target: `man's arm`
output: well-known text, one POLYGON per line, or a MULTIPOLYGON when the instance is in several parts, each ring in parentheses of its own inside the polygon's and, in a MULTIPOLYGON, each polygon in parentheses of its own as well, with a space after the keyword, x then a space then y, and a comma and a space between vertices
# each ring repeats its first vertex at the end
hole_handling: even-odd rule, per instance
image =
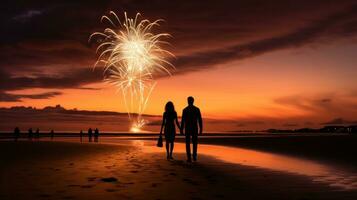
POLYGON ((185 113, 183 109, 181 120, 180 133, 181 134, 183 134, 183 131, 185 123, 185 113))
POLYGON ((203 125, 202 124, 202 119, 200 109, 198 109, 198 120, 200 131, 199 129, 199 134, 202 134, 203 125))
POLYGON ((180 125, 178 121, 177 113, 175 113, 175 121, 177 126, 179 130, 181 130, 180 125))

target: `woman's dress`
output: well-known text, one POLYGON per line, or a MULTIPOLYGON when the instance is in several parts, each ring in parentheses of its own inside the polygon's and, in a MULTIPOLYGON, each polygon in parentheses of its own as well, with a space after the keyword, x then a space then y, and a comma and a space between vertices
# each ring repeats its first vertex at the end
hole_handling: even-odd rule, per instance
POLYGON ((175 121, 177 118, 177 113, 175 112, 164 112, 165 126, 164 132, 165 136, 165 140, 168 142, 174 142, 176 133, 175 122, 175 121))

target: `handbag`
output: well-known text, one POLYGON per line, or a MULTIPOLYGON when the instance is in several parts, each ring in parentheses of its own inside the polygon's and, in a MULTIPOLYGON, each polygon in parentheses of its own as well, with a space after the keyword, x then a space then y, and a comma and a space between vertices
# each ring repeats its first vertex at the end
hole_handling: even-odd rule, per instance
POLYGON ((163 142, 162 135, 160 135, 158 139, 157 146, 158 147, 163 147, 163 142))

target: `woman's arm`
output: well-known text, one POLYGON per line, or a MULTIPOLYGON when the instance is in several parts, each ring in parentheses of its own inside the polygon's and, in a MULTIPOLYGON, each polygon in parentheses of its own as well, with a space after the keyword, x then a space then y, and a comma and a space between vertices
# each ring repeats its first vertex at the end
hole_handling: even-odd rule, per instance
POLYGON ((160 135, 162 135, 162 131, 165 124, 165 112, 163 115, 162 123, 160 131, 160 135))
POLYGON ((176 119, 176 124, 179 130, 181 131, 181 129, 180 125, 178 121, 177 115, 176 116, 176 117, 175 121, 176 119))

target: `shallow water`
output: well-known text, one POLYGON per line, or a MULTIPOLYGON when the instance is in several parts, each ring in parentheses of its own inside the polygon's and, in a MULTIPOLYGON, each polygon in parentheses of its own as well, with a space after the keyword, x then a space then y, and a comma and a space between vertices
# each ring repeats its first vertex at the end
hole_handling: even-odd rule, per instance
MULTIPOLYGON (((336 166, 332 166, 312 160, 297 158, 290 156, 267 152, 253 150, 235 147, 229 147, 217 145, 207 145, 201 144, 198 148, 198 154, 210 156, 228 163, 232 163, 236 164, 256 167, 275 171, 279 171, 312 177, 313 181, 325 183, 344 190, 357 190, 357 173, 348 172, 344 169, 340 169, 336 166)), ((132 144, 142 146, 144 151, 149 152, 161 152, 165 155, 165 149, 156 147, 154 142, 150 141, 133 141, 132 144)), ((175 143, 175 147, 174 152, 179 153, 185 153, 185 144, 181 143, 175 143)))

